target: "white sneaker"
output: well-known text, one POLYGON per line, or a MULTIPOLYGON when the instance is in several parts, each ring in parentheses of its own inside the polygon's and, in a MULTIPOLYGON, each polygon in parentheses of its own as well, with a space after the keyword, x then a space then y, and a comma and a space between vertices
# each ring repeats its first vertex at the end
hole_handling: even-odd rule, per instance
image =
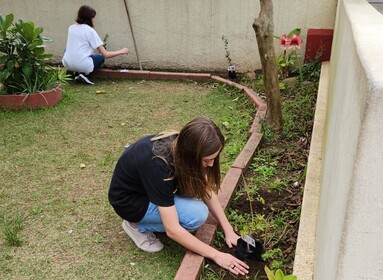
POLYGON ((164 246, 156 236, 151 232, 140 233, 137 229, 132 227, 128 221, 124 220, 123 219, 122 226, 124 230, 134 242, 138 248, 139 248, 144 251, 149 252, 158 252, 162 250, 164 246))
POLYGON ((93 85, 94 83, 95 82, 91 81, 89 77, 81 73, 75 78, 75 82, 76 81, 78 80, 83 82, 89 84, 93 85))

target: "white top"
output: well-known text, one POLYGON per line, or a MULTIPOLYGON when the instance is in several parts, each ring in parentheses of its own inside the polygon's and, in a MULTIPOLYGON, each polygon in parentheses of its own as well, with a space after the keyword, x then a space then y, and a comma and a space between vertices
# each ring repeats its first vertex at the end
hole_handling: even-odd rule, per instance
POLYGON ((62 62, 65 67, 66 68, 71 71, 84 73, 86 75, 93 71, 94 67, 92 58, 90 57, 93 53, 99 46, 103 45, 103 43, 96 31, 93 28, 86 24, 72 24, 68 29, 68 34, 66 48, 62 62))

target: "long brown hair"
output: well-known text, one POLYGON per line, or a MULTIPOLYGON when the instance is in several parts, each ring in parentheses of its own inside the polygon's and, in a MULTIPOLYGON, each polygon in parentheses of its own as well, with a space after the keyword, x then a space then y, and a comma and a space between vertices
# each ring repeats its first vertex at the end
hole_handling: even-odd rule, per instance
POLYGON ((178 190, 181 195, 189 197, 206 198, 210 198, 210 191, 218 192, 220 185, 220 168, 219 155, 223 148, 225 143, 224 138, 219 128, 209 119, 202 116, 191 121, 184 126, 175 140, 174 151, 174 159, 175 177, 178 183, 178 190), (219 151, 218 155, 214 160, 214 165, 211 167, 202 167, 202 158, 211 155, 219 151))

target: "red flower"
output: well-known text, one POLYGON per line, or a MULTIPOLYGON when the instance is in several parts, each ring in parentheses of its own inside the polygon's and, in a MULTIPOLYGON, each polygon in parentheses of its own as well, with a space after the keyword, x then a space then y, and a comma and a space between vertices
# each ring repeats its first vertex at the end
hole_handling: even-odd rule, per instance
POLYGON ((298 35, 294 34, 289 40, 288 38, 287 44, 289 49, 293 50, 294 52, 296 49, 300 49, 300 45, 304 42, 303 41, 298 35))
POLYGON ((285 34, 283 34, 280 39, 279 41, 280 47, 283 49, 281 50, 286 50, 288 41, 287 35, 285 34))

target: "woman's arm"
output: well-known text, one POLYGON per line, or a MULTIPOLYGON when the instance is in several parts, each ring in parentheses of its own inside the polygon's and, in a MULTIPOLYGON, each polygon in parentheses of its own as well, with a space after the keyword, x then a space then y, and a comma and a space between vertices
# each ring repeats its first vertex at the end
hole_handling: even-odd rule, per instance
POLYGON ((128 54, 129 50, 128 48, 124 48, 120 50, 116 51, 107 51, 104 46, 99 46, 97 49, 101 55, 103 55, 105 59, 110 58, 120 55, 127 54, 128 54))
POLYGON ((230 249, 233 245, 235 246, 237 245, 237 241, 240 237, 234 232, 233 228, 230 224, 224 212, 218 199, 218 197, 213 191, 209 194, 211 195, 210 199, 205 199, 204 201, 208 207, 213 216, 216 218, 225 234, 225 239, 228 246, 230 249))
POLYGON ((235 274, 239 274, 244 275, 248 272, 248 267, 245 263, 231 255, 227 253, 223 253, 208 245, 201 241, 192 234, 182 227, 180 226, 177 212, 175 206, 168 207, 158 207, 161 218, 166 231, 167 236, 186 248, 196 253, 213 260, 219 265, 224 268, 235 274))

